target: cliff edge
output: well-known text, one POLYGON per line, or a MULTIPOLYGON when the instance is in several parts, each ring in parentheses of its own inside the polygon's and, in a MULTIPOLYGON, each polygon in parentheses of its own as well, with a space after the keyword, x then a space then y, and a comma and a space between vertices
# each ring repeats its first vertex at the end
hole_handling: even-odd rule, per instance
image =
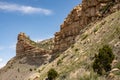
MULTIPOLYGON (((0 80, 42 80, 46 79, 47 73, 47 72, 50 68, 54 68, 58 71, 59 75, 57 79, 58 80, 78 80, 82 79, 83 80, 95 78, 94 80, 119 80, 119 74, 115 75, 117 74, 112 73, 110 74, 113 74, 112 79, 111 79, 111 75, 107 77, 104 76, 100 77, 93 72, 91 68, 93 60, 94 60, 94 56, 97 52, 100 47, 104 44, 108 44, 111 46, 116 57, 116 62, 115 64, 119 64, 120 60, 119 54, 120 52, 120 22, 120 15, 119 17, 120 11, 119 13, 120 7, 120 0, 83 0, 82 3, 73 8, 73 9, 64 20, 63 24, 60 25, 60 31, 56 32, 54 37, 51 39, 45 40, 38 43, 31 40, 29 36, 22 32, 18 34, 17 42, 16 47, 16 56, 9 61, 4 68, 0 69, 0 80)), ((113 69, 114 69, 114 63, 113 65, 113 69)), ((118 68, 118 72, 120 71, 118 68)))

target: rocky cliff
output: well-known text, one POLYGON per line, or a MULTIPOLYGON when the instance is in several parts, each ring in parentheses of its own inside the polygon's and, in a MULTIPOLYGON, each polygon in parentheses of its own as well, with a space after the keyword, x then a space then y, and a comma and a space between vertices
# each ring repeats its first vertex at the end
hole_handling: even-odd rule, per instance
POLYGON ((84 32, 77 36, 78 40, 73 45, 63 52, 63 54, 60 54, 59 57, 52 62, 46 65, 40 67, 41 69, 44 68, 41 72, 38 80, 43 80, 48 76, 47 73, 51 68, 54 68, 59 74, 59 76, 55 79, 58 80, 120 80, 120 44, 120 11, 116 11, 116 12, 109 15, 101 20, 96 21, 96 22, 86 26, 87 27, 89 28, 84 31, 84 32), (94 72, 93 73, 92 65, 95 58, 95 54, 99 53, 99 48, 101 48, 104 44, 108 44, 112 49, 113 52, 115 56, 115 60, 113 61, 111 65, 112 65, 112 70, 105 75, 102 76, 98 75, 94 72))
POLYGON ((54 40, 50 39, 37 43, 31 40, 26 34, 21 32, 21 33, 18 34, 17 42, 16 47, 16 56, 9 61, 8 62, 4 68, 0 69, 0 80, 27 80, 29 79, 25 79, 34 72, 35 72, 38 67, 45 64, 49 63, 49 61, 51 57, 51 52, 52 52, 51 50, 53 43, 52 41, 54 40), (40 47, 46 45, 47 43, 47 47, 44 47, 42 48, 40 47), (49 43, 51 44, 48 44, 49 43), (45 49, 46 48, 48 49, 45 49))
POLYGON ((54 42, 53 40, 54 47, 53 45, 51 51, 46 50, 39 47, 37 46, 36 48, 36 43, 34 41, 30 40, 28 36, 27 37, 24 33, 20 33, 18 36, 18 41, 17 45, 16 50, 17 55, 28 54, 33 53, 38 54, 55 53, 59 51, 61 52, 64 51, 78 40, 75 39, 75 37, 78 35, 82 33, 83 33, 83 29, 86 28, 86 24, 87 25, 94 22, 98 21, 110 14, 116 12, 118 10, 120 10, 120 1, 118 0, 83 0, 81 5, 80 3, 79 5, 78 5, 74 8, 73 9, 64 21, 62 25, 61 23, 60 30, 60 31, 55 33, 54 42))
POLYGON ((100 20, 110 14, 119 10, 120 10, 120 1, 118 0, 83 0, 82 3, 82 4, 76 6, 70 13, 64 21, 62 25, 60 27, 60 31, 55 33, 55 39, 54 37, 55 43, 55 50, 58 51, 63 51, 67 49, 70 45, 76 42, 75 38, 77 35, 82 33, 82 29, 86 27, 85 26, 92 22, 94 22, 100 20))
MULTIPOLYGON (((18 34, 17 44, 16 45, 16 56, 8 62, 6 66, 0 70, 0 80, 37 80, 36 77, 41 80, 45 79, 47 75, 47 71, 51 68, 55 68, 59 73, 60 74, 57 80, 84 80, 94 78, 96 78, 92 80, 107 80, 106 77, 100 77, 93 72, 91 68, 94 57, 94 54, 96 54, 98 49, 102 45, 107 43, 108 44, 113 48, 113 51, 116 56, 118 63, 120 60, 119 54, 120 52, 120 23, 120 18, 119 14, 120 6, 120 0, 83 0, 81 4, 77 5, 70 13, 61 25, 60 27, 60 31, 55 33, 55 37, 51 39, 42 41, 43 42, 37 43, 33 41, 24 33, 22 33, 18 34), (59 52, 64 54, 57 55, 57 59, 55 59, 51 62, 50 63, 51 57, 51 56, 54 57, 53 54, 58 54, 59 52), (111 14, 115 12, 117 12, 115 14, 111 14)), ((116 78, 111 79, 111 80, 116 79, 120 76, 116 78)))
POLYGON ((39 47, 37 43, 33 41, 24 33, 20 33, 19 35, 18 33, 18 40, 16 46, 16 56, 23 56, 27 55, 25 56, 30 55, 35 55, 33 56, 37 55, 35 56, 39 55, 43 55, 52 53, 51 52, 50 50, 46 50, 42 48, 39 47))

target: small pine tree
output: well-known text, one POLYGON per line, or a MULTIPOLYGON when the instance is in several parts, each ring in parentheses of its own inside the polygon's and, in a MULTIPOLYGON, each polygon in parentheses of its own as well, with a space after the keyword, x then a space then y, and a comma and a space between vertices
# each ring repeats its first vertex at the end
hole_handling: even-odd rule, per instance
POLYGON ((100 49, 99 50, 98 56, 96 53, 95 58, 95 60, 93 64, 93 70, 99 74, 101 75, 111 70, 111 65, 110 65, 112 62, 114 58, 114 55, 111 48, 107 45, 105 45, 100 49))
POLYGON ((48 72, 48 80, 54 80, 58 75, 57 71, 53 69, 50 69, 48 72))

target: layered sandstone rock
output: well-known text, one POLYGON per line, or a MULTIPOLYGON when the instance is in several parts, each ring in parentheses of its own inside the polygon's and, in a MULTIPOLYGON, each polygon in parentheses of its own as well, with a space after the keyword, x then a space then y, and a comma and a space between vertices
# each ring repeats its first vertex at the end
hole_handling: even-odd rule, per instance
POLYGON ((75 43, 75 37, 79 34, 80 34, 81 31, 84 27, 85 29, 85 26, 92 22, 97 21, 95 20, 100 20, 110 14, 118 10, 120 10, 120 0, 83 0, 81 5, 76 6, 70 13, 64 21, 62 25, 60 27, 60 31, 55 33, 55 35, 54 42, 55 40, 54 49, 56 51, 63 51, 67 49, 69 47, 70 47, 71 44, 75 43))
POLYGON ((79 5, 75 7, 64 21, 64 22, 60 27, 60 32, 56 32, 55 35, 54 42, 55 40, 55 47, 54 45, 55 50, 60 51, 62 51, 68 48, 68 45, 69 47, 71 43, 72 45, 75 41, 76 34, 77 36, 79 34, 79 30, 83 27, 80 27, 80 23, 81 13, 81 5, 79 5))
MULTIPOLYGON (((55 51, 63 51, 67 49, 67 48, 71 46, 71 44, 72 44, 76 42, 75 37, 82 32, 83 28, 90 23, 95 21, 100 20, 106 16, 116 11, 116 10, 120 10, 120 0, 83 0, 81 6, 80 4, 78 5, 74 8, 73 9, 64 21, 62 25, 61 23, 60 30, 60 31, 55 33, 54 41, 52 42, 54 42, 54 46, 51 47, 53 48, 49 48, 54 52, 55 51)), ((41 48, 38 48, 34 42, 30 40, 28 36, 27 37, 24 33, 20 33, 18 36, 18 41, 16 49, 17 55, 20 55, 26 53, 24 54, 37 53, 48 53, 50 52, 41 48)))
POLYGON ((20 33, 18 36, 18 41, 16 47, 16 56, 30 55, 37 55, 41 54, 39 55, 45 54, 49 54, 50 52, 50 51, 45 50, 41 48, 39 48, 35 42, 31 40, 30 39, 25 33, 20 33))

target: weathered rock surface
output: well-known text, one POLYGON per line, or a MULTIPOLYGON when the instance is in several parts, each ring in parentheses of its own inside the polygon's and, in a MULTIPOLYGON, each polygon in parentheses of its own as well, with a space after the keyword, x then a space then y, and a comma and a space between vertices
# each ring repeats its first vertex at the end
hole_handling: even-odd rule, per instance
POLYGON ((85 26, 92 22, 94 22, 98 20, 100 20, 110 14, 118 10, 120 10, 120 0, 83 0, 81 5, 77 5, 70 13, 64 21, 64 22, 60 27, 60 31, 55 33, 55 39, 54 37, 55 43, 55 51, 63 51, 67 49, 71 44, 75 43, 75 37, 79 34, 80 34, 83 28, 85 28, 85 26))
POLYGON ((77 34, 78 35, 79 34, 79 30, 83 28, 81 26, 80 28, 80 23, 81 13, 81 9, 82 9, 81 5, 79 5, 75 7, 64 21, 64 22, 60 27, 60 32, 56 32, 55 35, 54 42, 55 40, 55 47, 54 45, 55 50, 60 51, 67 49, 68 47, 69 46, 75 42, 75 40, 74 40, 77 34))
MULTIPOLYGON (((41 45, 41 44, 50 43, 48 42, 53 40, 49 40, 43 43, 44 42, 39 43, 39 45, 37 43, 33 41, 24 33, 20 33, 18 36, 16 47, 16 56, 9 61, 8 62, 4 68, 0 69, 0 80, 29 80, 25 78, 28 78, 32 73, 36 72, 36 70, 39 66, 44 65, 48 63, 49 63, 49 61, 51 57, 51 52, 50 48, 49 50, 46 50, 38 46, 41 45)), ((51 44, 52 46, 52 43, 51 44)))
POLYGON ((30 39, 25 33, 20 33, 18 36, 18 41, 16 47, 16 56, 21 56, 30 55, 34 56, 41 55, 49 54, 52 52, 49 50, 50 51, 46 50, 43 49, 38 47, 36 42, 35 42, 31 40, 30 39))
POLYGON ((80 3, 79 5, 78 5, 74 8, 73 9, 64 21, 62 25, 61 23, 60 30, 60 31, 55 33, 54 41, 53 40, 52 43, 53 45, 53 41, 54 42, 54 46, 52 45, 52 47, 45 49, 41 48, 41 46, 46 47, 46 45, 44 44, 42 45, 40 44, 39 48, 34 41, 30 40, 28 36, 27 37, 24 33, 20 33, 18 36, 18 41, 16 49, 17 56, 20 55, 30 54, 29 55, 32 53, 37 54, 43 54, 52 53, 58 51, 63 51, 67 49, 69 47, 76 42, 75 37, 80 34, 82 33, 82 31, 85 27, 87 25, 92 22, 94 22, 100 20, 110 14, 118 10, 120 10, 120 1, 118 0, 88 0, 90 1, 86 0, 83 0, 81 5, 80 3))

